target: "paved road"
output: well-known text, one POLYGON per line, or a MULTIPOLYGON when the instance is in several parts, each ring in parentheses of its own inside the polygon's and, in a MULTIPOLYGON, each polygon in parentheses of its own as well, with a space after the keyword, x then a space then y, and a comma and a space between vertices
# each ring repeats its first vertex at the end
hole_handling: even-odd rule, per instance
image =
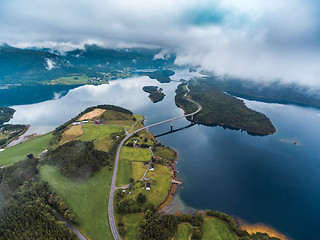
POLYGON ((197 114, 202 109, 201 105, 197 102, 187 97, 187 95, 190 91, 187 84, 187 92, 184 96, 186 99, 195 104, 199 107, 198 108, 195 112, 187 114, 184 115, 179 117, 173 118, 153 124, 143 127, 134 131, 134 132, 127 134, 127 135, 121 142, 118 147, 115 160, 114 168, 111 185, 110 193, 109 197, 108 210, 109 222, 113 236, 115 240, 121 240, 121 238, 117 230, 114 217, 114 207, 113 209, 114 201, 114 194, 116 189, 117 189, 116 185, 116 181, 117 171, 121 148, 126 141, 134 134, 138 132, 158 125, 176 120, 197 114))
POLYGON ((87 240, 80 232, 79 230, 75 228, 72 224, 62 217, 59 213, 55 213, 55 215, 60 221, 64 222, 69 229, 74 232, 78 239, 81 240, 87 240))

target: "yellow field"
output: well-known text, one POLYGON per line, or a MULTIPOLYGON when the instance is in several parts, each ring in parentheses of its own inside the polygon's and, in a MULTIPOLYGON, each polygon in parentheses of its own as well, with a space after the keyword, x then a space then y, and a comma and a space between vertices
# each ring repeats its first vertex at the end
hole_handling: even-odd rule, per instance
POLYGON ((107 110, 103 109, 100 109, 98 108, 90 112, 85 114, 78 119, 80 121, 93 118, 96 117, 98 117, 107 110))
POLYGON ((68 127, 68 128, 62 135, 62 139, 61 139, 59 144, 62 145, 77 138, 78 137, 83 134, 82 125, 75 125, 77 126, 72 126, 68 127))

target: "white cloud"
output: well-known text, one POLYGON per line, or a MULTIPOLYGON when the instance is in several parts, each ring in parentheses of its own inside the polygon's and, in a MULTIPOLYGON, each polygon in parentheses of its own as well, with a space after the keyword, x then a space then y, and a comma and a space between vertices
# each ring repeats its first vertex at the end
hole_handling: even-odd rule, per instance
POLYGON ((161 47, 170 51, 176 51, 178 55, 177 63, 192 63, 221 74, 226 74, 266 81, 278 79, 287 82, 296 82, 307 85, 319 85, 320 67, 320 34, 319 21, 320 3, 315 0, 306 1, 300 0, 271 0, 267 1, 245 0, 155 0, 151 1, 141 0, 102 1, 98 0, 54 0, 50 1, 36 0, 13 0, 0 2, 0 21, 1 41, 18 46, 26 46, 35 45, 43 47, 48 47, 64 51, 79 47, 83 47, 85 43, 93 43, 109 47, 129 47, 140 46, 161 47))

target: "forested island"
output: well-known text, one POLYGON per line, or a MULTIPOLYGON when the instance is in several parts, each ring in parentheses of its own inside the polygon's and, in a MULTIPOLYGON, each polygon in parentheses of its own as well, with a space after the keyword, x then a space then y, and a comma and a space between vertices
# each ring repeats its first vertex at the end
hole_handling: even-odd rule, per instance
POLYGON ((164 90, 161 88, 156 87, 158 86, 144 86, 142 90, 148 93, 149 93, 149 97, 152 102, 155 103, 162 101, 164 99, 165 95, 162 91, 164 90))
POLYGON ((161 83, 167 83, 171 82, 171 81, 170 77, 174 75, 175 73, 174 71, 170 70, 156 70, 158 71, 150 72, 139 72, 140 76, 141 75, 149 76, 149 78, 154 79, 161 83))
MULTIPOLYGON (((214 126, 217 125, 233 129, 240 129, 246 131, 250 134, 257 135, 266 135, 273 134, 276 130, 270 120, 263 114, 248 108, 243 101, 225 93, 216 87, 209 81, 205 79, 199 79, 195 80, 189 81, 188 86, 190 90, 188 96, 202 105, 202 110, 194 116, 193 121, 201 124, 214 126)), ((183 97, 188 91, 186 84, 181 84, 177 87, 175 99, 177 106, 183 108, 187 114, 194 111, 198 108, 183 97)))

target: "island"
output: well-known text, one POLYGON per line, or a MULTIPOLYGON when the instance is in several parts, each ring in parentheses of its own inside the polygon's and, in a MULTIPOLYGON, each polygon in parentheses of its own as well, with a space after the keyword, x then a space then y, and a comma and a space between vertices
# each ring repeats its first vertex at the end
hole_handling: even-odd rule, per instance
POLYGON ((41 238, 46 239, 113 239, 114 230, 124 239, 210 239, 248 240, 265 239, 279 240, 265 233, 254 232, 250 234, 245 230, 241 230, 234 219, 226 214, 212 210, 200 211, 194 214, 178 214, 174 215, 162 214, 159 211, 170 199, 177 185, 181 184, 177 178, 174 164, 178 154, 171 148, 160 143, 144 126, 144 117, 121 107, 110 105, 99 105, 87 109, 57 128, 51 133, 39 136, 0 152, 0 162, 3 166, 0 170, 0 236, 5 239, 13 239, 18 231, 20 238, 29 239, 41 238), (110 217, 115 223, 115 228, 108 224, 110 217), (108 209, 109 196, 114 195, 108 209), (115 159, 119 160, 116 166, 115 159))
POLYGON ((144 86, 142 90, 148 93, 149 93, 149 97, 152 102, 155 103, 162 101, 164 99, 165 95, 162 91, 164 90, 162 88, 158 88, 158 86, 144 86))
POLYGON ((156 70, 158 71, 150 72, 139 72, 140 75, 143 75, 147 76, 152 79, 156 79, 158 82, 163 83, 170 83, 171 81, 170 76, 172 76, 176 73, 174 71, 170 70, 156 70))
POLYGON ((228 94, 215 87, 211 82, 206 79, 198 78, 199 79, 189 81, 188 83, 183 83, 179 85, 176 91, 175 101, 177 106, 181 107, 187 113, 195 111, 197 106, 185 98, 186 95, 195 101, 202 105, 202 110, 193 117, 194 118, 188 117, 187 119, 196 123, 212 126, 216 126, 217 125, 232 129, 246 131, 250 134, 255 135, 269 135, 275 133, 276 129, 271 122, 268 117, 261 113, 250 109, 245 105, 243 101, 228 94))

